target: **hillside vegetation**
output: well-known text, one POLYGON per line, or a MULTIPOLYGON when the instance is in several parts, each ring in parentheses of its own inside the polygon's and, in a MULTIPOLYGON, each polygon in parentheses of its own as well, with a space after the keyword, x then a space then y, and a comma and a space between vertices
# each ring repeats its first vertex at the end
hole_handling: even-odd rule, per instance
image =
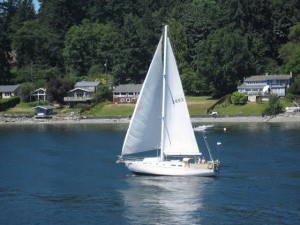
MULTIPOLYGON (((148 0, 107 1, 91 0, 87 1, 77 0, 65 0, 53 1, 39 0, 40 6, 39 11, 35 11, 31 0, 2 0, 0 6, 0 84, 23 84, 21 101, 29 101, 29 93, 40 87, 46 88, 49 101, 63 103, 63 98, 78 80, 99 81, 103 84, 115 85, 129 83, 140 83, 144 80, 155 49, 162 33, 163 24, 169 24, 169 34, 186 95, 199 96, 207 95, 219 97, 234 92, 245 76, 260 74, 288 74, 291 70, 294 75, 300 74, 299 60, 300 56, 300 7, 299 0, 259 0, 248 1, 226 0, 162 0, 158 1, 148 0)), ((300 94, 295 89, 293 89, 293 94, 300 94)), ((196 109, 191 109, 196 113, 201 113, 196 109)))

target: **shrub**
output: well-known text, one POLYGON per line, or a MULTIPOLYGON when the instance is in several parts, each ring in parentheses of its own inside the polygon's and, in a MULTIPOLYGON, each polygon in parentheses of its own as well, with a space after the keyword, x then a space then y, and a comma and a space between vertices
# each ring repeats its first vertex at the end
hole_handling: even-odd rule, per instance
POLYGON ((39 105, 49 105, 49 101, 45 100, 40 100, 38 101, 30 102, 29 105, 31 107, 35 107, 39 105))
POLYGON ((16 105, 20 103, 20 98, 18 97, 10 97, 12 98, 5 99, 1 99, 0 102, 0 111, 3 111, 9 108, 15 107, 16 105))
POLYGON ((232 93, 232 94, 230 99, 232 103, 236 105, 239 104, 246 104, 247 102, 247 96, 244 94, 239 92, 236 92, 232 93))
POLYGON ((274 94, 272 94, 269 96, 269 100, 268 105, 263 112, 263 115, 267 115, 272 116, 278 115, 279 113, 283 112, 283 107, 278 96, 274 94))

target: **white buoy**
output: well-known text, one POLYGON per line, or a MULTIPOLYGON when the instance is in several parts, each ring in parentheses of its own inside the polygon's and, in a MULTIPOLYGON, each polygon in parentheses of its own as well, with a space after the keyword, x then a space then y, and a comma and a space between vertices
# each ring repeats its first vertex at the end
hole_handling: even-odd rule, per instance
POLYGON ((224 133, 226 130, 226 128, 224 128, 224 133))

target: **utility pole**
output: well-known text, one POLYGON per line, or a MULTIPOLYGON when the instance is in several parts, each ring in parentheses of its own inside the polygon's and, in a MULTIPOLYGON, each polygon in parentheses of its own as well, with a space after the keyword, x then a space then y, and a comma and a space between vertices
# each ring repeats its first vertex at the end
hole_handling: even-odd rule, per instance
POLYGON ((107 58, 104 65, 105 67, 105 74, 107 74, 107 58))
POLYGON ((33 80, 32 76, 33 74, 33 61, 31 61, 31 75, 30 78, 32 82, 33 80))

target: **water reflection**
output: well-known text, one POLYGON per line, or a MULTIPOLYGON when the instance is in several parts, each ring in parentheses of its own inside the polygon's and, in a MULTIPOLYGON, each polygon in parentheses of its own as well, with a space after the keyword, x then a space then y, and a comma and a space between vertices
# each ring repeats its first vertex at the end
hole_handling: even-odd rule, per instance
POLYGON ((201 218, 195 215, 197 211, 201 210, 203 207, 203 198, 210 179, 211 181, 214 179, 195 177, 143 177, 129 176, 126 180, 129 185, 129 189, 120 191, 124 201, 124 205, 126 206, 125 217, 135 224, 201 224, 201 218))

